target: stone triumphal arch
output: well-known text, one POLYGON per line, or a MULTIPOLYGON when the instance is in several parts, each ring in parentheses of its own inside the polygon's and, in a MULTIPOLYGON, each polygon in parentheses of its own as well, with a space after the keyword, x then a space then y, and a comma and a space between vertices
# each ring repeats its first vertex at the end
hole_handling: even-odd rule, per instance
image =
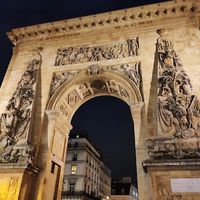
POLYGON ((70 123, 74 112, 86 101, 96 96, 105 95, 114 96, 124 101, 129 105, 134 123, 135 145, 139 196, 140 200, 173 200, 177 199, 196 200, 200 198, 199 184, 200 180, 199 168, 200 162, 200 105, 199 101, 200 87, 199 81, 200 73, 200 39, 200 6, 198 1, 192 0, 187 1, 179 0, 165 3, 145 6, 80 18, 15 29, 8 33, 9 38, 15 46, 13 50, 13 55, 0 90, 1 94, 0 108, 1 112, 0 131, 0 199, 7 200, 57 200, 61 199, 62 182, 68 136, 72 127, 70 123))

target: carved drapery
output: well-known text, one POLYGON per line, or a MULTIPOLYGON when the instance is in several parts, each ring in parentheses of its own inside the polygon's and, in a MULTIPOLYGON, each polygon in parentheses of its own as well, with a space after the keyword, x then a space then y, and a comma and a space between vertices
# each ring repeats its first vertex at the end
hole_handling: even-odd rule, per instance
POLYGON ((74 64, 88 62, 99 61, 106 60, 123 58, 133 56, 137 56, 139 53, 139 39, 138 37, 136 38, 128 39, 124 41, 118 42, 116 42, 112 44, 91 47, 87 46, 78 47, 58 48, 55 62, 55 66, 65 65, 70 64, 74 64))
POLYGON ((153 157, 172 157, 176 158, 189 157, 200 157, 199 141, 200 143, 199 135, 200 137, 200 103, 196 96, 192 92, 192 86, 189 78, 185 71, 178 55, 174 49, 172 42, 166 39, 167 30, 161 29, 156 32, 161 36, 157 41, 158 70, 158 134, 162 136, 153 140, 148 140, 149 153, 153 157))
POLYGON ((26 71, 23 74, 21 79, 18 84, 16 89, 9 102, 4 113, 1 115, 0 122, 1 125, 0 130, 0 163, 23 163, 32 164, 33 154, 33 147, 27 144, 28 140, 28 136, 31 129, 31 121, 33 109, 35 94, 36 96, 36 88, 37 76, 39 68, 41 64, 41 56, 39 52, 43 49, 39 48, 33 53, 38 53, 34 57, 28 64, 26 71))

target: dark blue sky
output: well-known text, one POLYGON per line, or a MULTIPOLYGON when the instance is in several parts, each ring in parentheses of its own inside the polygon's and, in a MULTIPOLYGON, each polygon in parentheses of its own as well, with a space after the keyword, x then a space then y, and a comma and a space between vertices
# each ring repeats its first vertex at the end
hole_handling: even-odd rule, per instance
MULTIPOLYGON (((114 178, 118 178, 123 175, 127 176, 130 175, 134 179, 134 183, 136 183, 135 174, 135 165, 134 161, 133 142, 133 125, 130 113, 129 108, 125 103, 117 99, 110 97, 98 97, 84 104, 75 114, 72 123, 76 131, 77 130, 87 130, 91 138, 106 158, 107 162, 113 171, 114 178)), ((12 45, 5 34, 11 30, 11 29, 26 26, 53 21, 100 13, 115 10, 153 3, 164 2, 164 0, 2 0, 0 10, 0 85, 1 83, 9 62, 12 52, 12 45)))

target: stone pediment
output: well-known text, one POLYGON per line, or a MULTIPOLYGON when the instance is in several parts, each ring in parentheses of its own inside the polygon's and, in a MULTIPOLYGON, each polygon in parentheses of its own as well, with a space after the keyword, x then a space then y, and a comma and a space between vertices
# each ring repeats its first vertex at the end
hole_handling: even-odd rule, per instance
POLYGON ((144 25, 161 20, 166 19, 178 18, 189 16, 194 16, 199 15, 200 11, 199 10, 200 4, 195 0, 180 0, 176 1, 172 1, 168 2, 137 7, 116 11, 110 12, 94 15, 66 20, 57 21, 55 22, 15 29, 8 33, 8 35, 13 44, 16 45, 19 43, 25 42, 33 40, 40 40, 49 39, 60 38, 68 36, 76 36, 83 32, 92 30, 96 30, 104 28, 111 28, 130 27, 144 25))

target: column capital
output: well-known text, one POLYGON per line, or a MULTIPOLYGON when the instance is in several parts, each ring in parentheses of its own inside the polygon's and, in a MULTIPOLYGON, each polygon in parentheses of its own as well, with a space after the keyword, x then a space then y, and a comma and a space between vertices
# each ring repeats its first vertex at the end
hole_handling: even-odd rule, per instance
POLYGON ((50 123, 55 123, 55 126, 59 126, 61 128, 66 131, 66 130, 69 131, 73 128, 71 124, 68 120, 68 119, 63 118, 63 117, 58 111, 52 110, 47 110, 45 111, 46 117, 46 119, 50 120, 50 123))
POLYGON ((130 105, 130 107, 132 110, 137 109, 142 109, 143 105, 144 107, 144 102, 131 102, 130 105))

